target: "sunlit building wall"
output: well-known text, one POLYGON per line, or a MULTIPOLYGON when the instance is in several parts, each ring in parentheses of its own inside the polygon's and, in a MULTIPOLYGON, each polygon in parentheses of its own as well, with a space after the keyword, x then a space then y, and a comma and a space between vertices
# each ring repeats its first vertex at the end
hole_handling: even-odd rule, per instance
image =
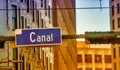
MULTIPOLYGON (((120 1, 118 0, 110 0, 110 24, 111 26, 110 27, 111 31, 120 31, 120 1)), ((113 70, 120 70, 120 55, 119 57, 120 52, 120 48, 119 44, 112 44, 112 66, 113 70)))
MULTIPOLYGON (((76 28, 75 13, 75 0, 53 0, 53 23, 54 27, 61 27, 62 33, 62 35, 71 35, 71 34, 75 35, 76 33, 76 28)), ((54 49, 54 70, 76 70, 77 68, 77 56, 76 43, 76 39, 63 39, 62 41, 62 45, 60 46, 56 46, 54 49)))
POLYGON ((120 17, 119 19, 120 13, 120 8, 119 10, 120 5, 120 1, 118 0, 110 0, 110 27, 111 31, 120 31, 120 17))
MULTIPOLYGON (((1 20, 0 25, 0 36, 9 36, 9 34, 10 28, 9 23, 11 20, 9 17, 8 10, 7 10, 9 6, 8 3, 9 2, 5 0, 1 0, 0 5, 0 22, 1 20)), ((8 47, 11 47, 9 46, 9 42, 0 42, 0 68, 3 67, 9 67, 7 66, 13 67, 13 64, 9 63, 8 64, 8 60, 12 60, 13 59, 13 55, 12 51, 11 53, 12 49, 8 47)))
MULTIPOLYGON (((0 21, 1 19, 0 28, 0 35, 4 36, 8 36, 13 35, 14 37, 14 30, 17 29, 21 29, 38 28, 46 28, 53 27, 52 24, 52 10, 49 9, 52 7, 52 0, 1 0, 0 5, 0 21)), ((4 44, 0 43, 0 67, 1 69, 5 67, 6 68, 10 68, 12 66, 13 69, 18 70, 53 70, 54 57, 53 50, 53 49, 49 47, 43 48, 25 48, 9 48, 14 46, 9 44, 9 42, 5 42, 4 44)))
POLYGON ((111 48, 107 46, 111 46, 106 44, 107 45, 99 45, 98 47, 98 43, 96 46, 96 44, 92 45, 94 44, 85 44, 85 42, 79 42, 78 40, 77 45, 77 63, 78 61, 77 65, 78 64, 77 68, 79 68, 76 70, 112 70, 112 65, 111 52, 111 48), (105 47, 102 47, 103 46, 105 47))

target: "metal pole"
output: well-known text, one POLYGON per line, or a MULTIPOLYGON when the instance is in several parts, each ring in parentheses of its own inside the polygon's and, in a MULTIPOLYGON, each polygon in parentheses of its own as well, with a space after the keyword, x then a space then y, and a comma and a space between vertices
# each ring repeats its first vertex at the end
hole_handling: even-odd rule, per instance
MULTIPOLYGON (((79 35, 62 35, 62 39, 72 39, 81 38, 85 38, 85 35, 81 34, 79 35)), ((0 41, 15 41, 15 36, 0 36, 0 41)))
POLYGON ((81 34, 79 35, 62 35, 62 39, 74 39, 81 38, 85 38, 85 35, 81 34))
POLYGON ((0 41, 15 41, 15 36, 0 36, 0 41))

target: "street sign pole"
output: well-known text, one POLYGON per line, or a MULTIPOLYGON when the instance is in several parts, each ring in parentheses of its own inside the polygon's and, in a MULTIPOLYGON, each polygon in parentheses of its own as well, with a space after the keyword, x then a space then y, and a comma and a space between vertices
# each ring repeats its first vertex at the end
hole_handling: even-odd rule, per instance
MULTIPOLYGON (((62 35, 62 39, 74 39, 81 38, 85 38, 85 35, 83 34, 79 35, 62 35)), ((15 41, 15 36, 0 36, 0 41, 15 41)))

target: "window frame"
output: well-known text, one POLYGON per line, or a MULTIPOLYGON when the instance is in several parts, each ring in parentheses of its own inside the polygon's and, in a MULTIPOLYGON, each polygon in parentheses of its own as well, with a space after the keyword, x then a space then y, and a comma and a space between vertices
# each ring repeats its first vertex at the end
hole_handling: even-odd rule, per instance
POLYGON ((90 54, 85 54, 85 63, 92 63, 92 55, 90 54))
POLYGON ((102 55, 96 54, 95 55, 95 63, 102 63, 102 55), (99 59, 98 60, 98 58, 99 58, 99 59))
POLYGON ((80 63, 82 62, 82 54, 77 54, 77 62, 80 63))
POLYGON ((105 61, 104 59, 105 63, 112 63, 112 59, 111 55, 104 55, 105 59, 105 61))

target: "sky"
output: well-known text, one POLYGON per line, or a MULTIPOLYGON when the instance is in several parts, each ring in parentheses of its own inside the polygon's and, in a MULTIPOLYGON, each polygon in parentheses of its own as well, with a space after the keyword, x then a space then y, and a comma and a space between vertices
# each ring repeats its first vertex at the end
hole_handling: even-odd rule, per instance
MULTIPOLYGON (((105 9, 100 10, 102 9, 77 9, 79 8, 94 7, 100 7, 100 1, 98 0, 76 0, 76 9, 77 7, 76 12, 76 20, 77 34, 85 34, 83 33, 90 31, 88 32, 93 31, 91 32, 96 31, 110 31, 110 19, 109 14, 110 16, 109 12, 109 8, 105 9)), ((109 7, 109 0, 102 0, 101 3, 102 7, 109 7)))

